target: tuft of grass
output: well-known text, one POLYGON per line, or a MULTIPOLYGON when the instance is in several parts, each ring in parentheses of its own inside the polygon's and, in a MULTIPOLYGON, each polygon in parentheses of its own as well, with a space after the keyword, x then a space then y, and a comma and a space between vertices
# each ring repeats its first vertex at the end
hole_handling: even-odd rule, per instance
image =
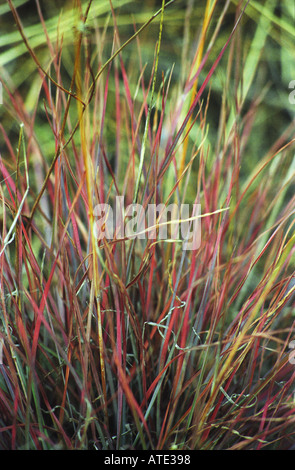
MULTIPOLYGON (((288 98, 292 76, 294 26, 291 9, 277 1, 255 2, 182 1, 156 2, 112 1, 78 1, 59 10, 53 3, 38 0, 28 15, 28 1, 9 0, 0 10, 5 22, 1 39, 0 74, 3 96, 0 112, 1 153, 0 160, 1 241, 0 260, 0 449, 56 449, 158 449, 188 450, 293 449, 295 444, 294 365, 291 342, 294 338, 295 264, 295 209, 294 108, 288 98), (201 243, 196 250, 184 250, 182 240, 173 236, 170 220, 166 239, 115 237, 98 239, 98 203, 114 207, 118 196, 124 197, 125 205, 139 203, 146 209, 149 204, 200 204, 201 243)), ((163 226, 159 217, 152 228, 158 231, 163 226)))

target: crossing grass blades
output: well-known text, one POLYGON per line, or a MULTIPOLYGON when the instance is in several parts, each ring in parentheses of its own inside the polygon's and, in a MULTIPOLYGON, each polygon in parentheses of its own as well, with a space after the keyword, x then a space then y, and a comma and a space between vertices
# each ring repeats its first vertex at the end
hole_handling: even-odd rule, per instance
POLYGON ((115 0, 64 2, 62 10, 56 2, 9 0, 1 7, 2 23, 0 67, 3 101, 0 107, 1 158, 0 163, 1 238, 0 255, 0 449, 195 450, 294 449, 295 398, 293 349, 295 313, 294 307, 295 211, 294 108, 289 100, 290 64, 294 63, 292 6, 278 1, 147 1, 115 0), (201 242, 197 249, 185 251, 179 239, 153 240, 148 238, 98 239, 95 234, 97 204, 114 204, 116 196, 124 196, 127 204, 201 204, 201 242))

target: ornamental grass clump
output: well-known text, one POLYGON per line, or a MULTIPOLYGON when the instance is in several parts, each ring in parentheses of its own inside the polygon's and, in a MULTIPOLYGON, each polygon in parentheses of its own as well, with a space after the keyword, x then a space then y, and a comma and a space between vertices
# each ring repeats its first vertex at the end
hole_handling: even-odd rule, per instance
POLYGON ((0 449, 194 450, 291 449, 295 447, 295 361, 294 357, 295 287, 295 210, 294 107, 291 80, 295 80, 293 39, 295 32, 292 6, 278 1, 186 1, 138 2, 129 0, 64 2, 61 9, 58 2, 10 0, 1 6, 2 24, 0 66, 1 89, 0 122, 1 147, 0 342, 0 449), (153 219, 148 218, 150 208, 156 208, 153 219), (189 244, 188 233, 195 243, 189 244))

